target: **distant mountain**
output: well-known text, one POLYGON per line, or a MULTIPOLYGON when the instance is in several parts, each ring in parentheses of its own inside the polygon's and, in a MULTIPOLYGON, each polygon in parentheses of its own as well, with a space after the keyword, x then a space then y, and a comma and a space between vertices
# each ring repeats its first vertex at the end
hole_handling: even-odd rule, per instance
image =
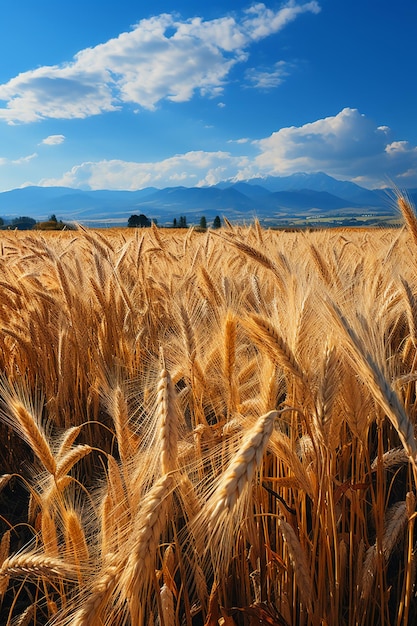
POLYGON ((355 208, 360 209, 362 205, 347 200, 325 191, 318 191, 311 189, 301 189, 298 191, 279 191, 270 193, 267 199, 268 203, 275 203, 281 207, 296 211, 305 210, 307 211, 316 209, 322 211, 332 211, 347 208, 355 208))
MULTIPOLYGON (((251 221, 255 217, 266 223, 290 223, 294 219, 312 219, 318 216, 338 219, 342 216, 352 218, 362 215, 395 216, 394 204, 387 190, 368 190, 348 181, 339 181, 323 173, 310 174, 301 173, 283 177, 268 177, 236 182, 226 181, 214 186, 189 188, 180 186, 161 189, 151 187, 136 191, 84 190, 62 187, 26 187, 0 193, 0 216, 7 221, 19 216, 29 216, 41 222, 54 213, 59 219, 93 225, 115 224, 126 225, 130 215, 144 213, 147 217, 158 220, 161 225, 172 224, 173 219, 185 215, 189 224, 198 224, 203 214, 209 222, 217 215, 225 216, 232 221, 251 221)), ((417 190, 413 189, 407 192, 413 203, 417 198, 417 190)))
POLYGON ((329 176, 322 172, 312 174, 304 173, 297 173, 289 176, 281 177, 273 177, 257 178, 247 181, 247 184, 258 188, 260 186, 270 192, 287 191, 299 191, 308 189, 314 191, 330 193, 343 199, 367 206, 378 206, 386 199, 382 190, 372 191, 366 189, 354 183, 347 181, 340 181, 329 176))

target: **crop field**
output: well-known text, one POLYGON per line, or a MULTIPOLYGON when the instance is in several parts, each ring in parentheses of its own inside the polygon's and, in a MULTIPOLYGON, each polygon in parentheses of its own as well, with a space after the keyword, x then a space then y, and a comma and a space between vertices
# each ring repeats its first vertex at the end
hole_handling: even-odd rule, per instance
POLYGON ((331 229, 288 232, 227 225, 219 230, 121 229, 48 232, 1 231, 0 244, 0 624, 10 626, 264 626, 403 626, 416 623, 417 477, 417 221, 406 199, 398 198, 405 226, 395 229, 331 229))

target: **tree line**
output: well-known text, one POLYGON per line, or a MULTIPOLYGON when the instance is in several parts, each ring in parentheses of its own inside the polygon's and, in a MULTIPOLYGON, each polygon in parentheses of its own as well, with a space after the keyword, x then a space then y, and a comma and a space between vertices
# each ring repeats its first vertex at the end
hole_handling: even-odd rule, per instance
MULTIPOLYGON (((128 227, 144 228, 149 227, 153 224, 157 225, 157 220, 148 218, 146 215, 142 214, 137 215, 135 214, 129 217, 128 222, 128 227)), ((172 227, 175 228, 188 228, 187 219, 185 215, 181 215, 177 220, 176 216, 173 220, 172 227)), ((205 216, 201 216, 199 224, 199 227, 205 231, 208 227, 207 220, 205 216)), ((220 216, 216 216, 213 221, 212 226, 213 229, 218 229, 222 225, 220 216)))
POLYGON ((14 218, 10 221, 6 221, 2 218, 0 218, 0 229, 21 230, 30 230, 34 229, 41 230, 61 230, 74 228, 71 224, 64 223, 62 220, 58 220, 55 214, 52 214, 47 220, 38 222, 34 218, 27 216, 21 216, 14 218))
MULTIPOLYGON (((15 230, 29 230, 33 229, 46 230, 61 230, 64 228, 70 228, 73 226, 65 223, 61 220, 58 220, 54 213, 46 221, 38 222, 33 218, 26 216, 20 216, 12 219, 8 224, 0 217, 0 228, 9 228, 15 230)), ((149 219, 146 215, 142 214, 137 215, 133 214, 128 219, 127 227, 136 228, 144 228, 149 227, 153 224, 158 225, 157 219, 149 219)), ((187 217, 181 214, 178 219, 174 218, 172 224, 172 228, 188 228, 187 217)), ((211 228, 216 229, 220 228, 222 224, 221 218, 217 215, 212 222, 211 228)), ((199 228, 205 230, 209 227, 205 216, 201 216, 199 223, 199 228)))

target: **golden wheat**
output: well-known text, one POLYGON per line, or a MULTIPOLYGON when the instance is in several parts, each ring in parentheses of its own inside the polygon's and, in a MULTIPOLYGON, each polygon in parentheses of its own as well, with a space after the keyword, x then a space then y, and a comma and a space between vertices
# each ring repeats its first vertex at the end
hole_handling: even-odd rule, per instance
POLYGON ((230 225, 220 232, 119 229, 41 234, 1 232, 0 363, 1 370, 0 585, 0 623, 108 626, 164 626, 265 623, 340 626, 405 625, 416 620, 415 571, 417 368, 417 279, 415 259, 416 219, 409 201, 401 196, 398 200, 406 228, 287 232, 230 225))

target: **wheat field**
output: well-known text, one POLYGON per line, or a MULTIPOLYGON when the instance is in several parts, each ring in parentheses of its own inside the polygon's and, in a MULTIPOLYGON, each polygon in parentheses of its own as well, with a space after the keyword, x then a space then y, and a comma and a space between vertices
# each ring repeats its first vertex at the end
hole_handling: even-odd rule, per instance
POLYGON ((0 623, 5 625, 104 626, 295 626, 407 625, 417 621, 416 578, 416 493, 417 221, 406 199, 399 197, 405 227, 399 229, 286 232, 226 224, 220 231, 145 229, 86 230, 56 233, 1 231, 0 378, 0 623))

